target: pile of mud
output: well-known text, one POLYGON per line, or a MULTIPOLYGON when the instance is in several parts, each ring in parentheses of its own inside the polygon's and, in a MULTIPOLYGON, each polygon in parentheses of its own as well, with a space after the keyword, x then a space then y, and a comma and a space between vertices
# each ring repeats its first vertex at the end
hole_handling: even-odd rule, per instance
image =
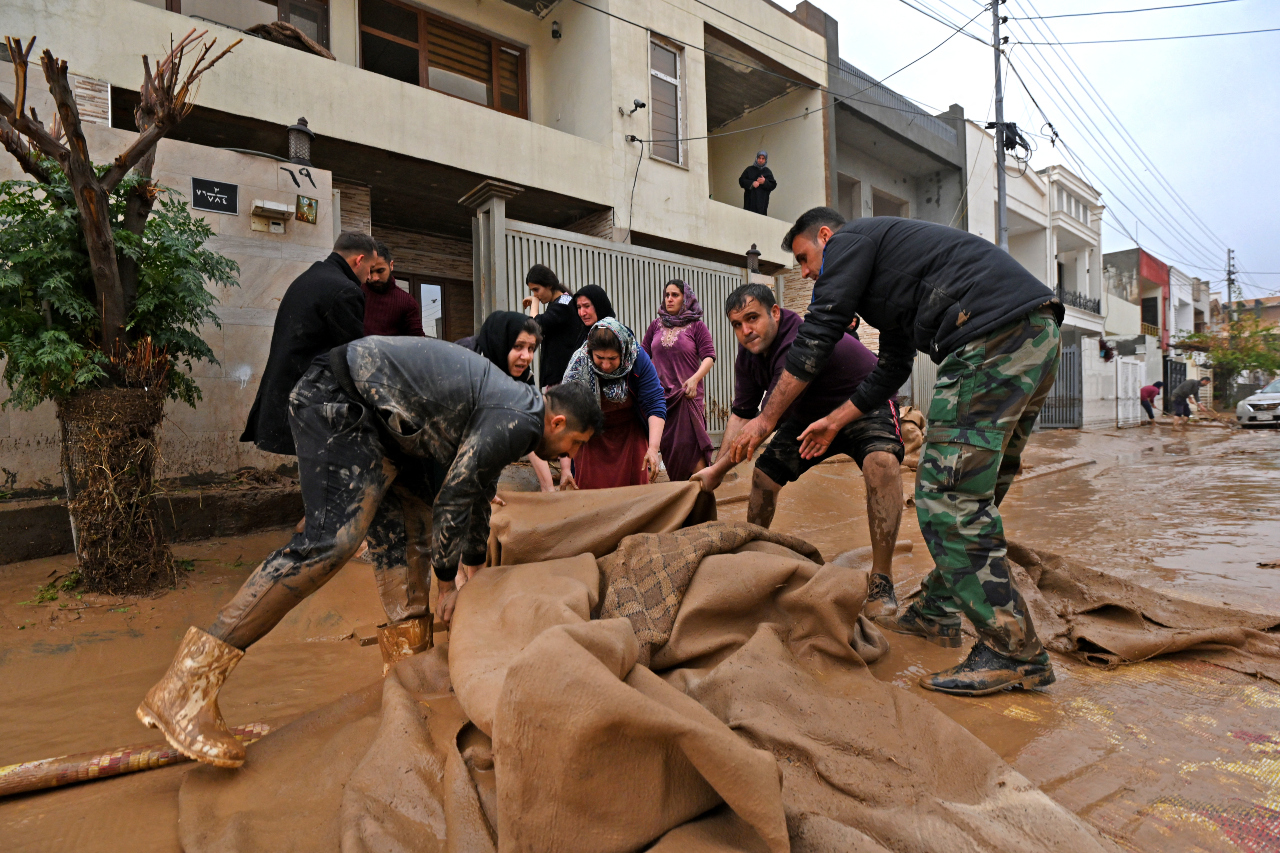
MULTIPOLYGON (((865 571, 823 562, 810 545, 745 525, 713 522, 673 532, 619 537, 604 555, 595 553, 625 525, 626 513, 609 513, 615 525, 602 541, 597 526, 573 516, 572 493, 526 505, 514 501, 496 514, 495 537, 541 521, 558 524, 558 538, 507 540, 497 563, 463 586, 449 644, 402 662, 384 679, 263 738, 238 772, 201 767, 190 773, 180 793, 180 836, 187 851, 247 850, 608 851, 910 851, 974 849, 1023 852, 1111 850, 1092 828, 1043 794, 970 733, 916 695, 877 680, 866 668, 887 650, 886 638, 859 616, 867 588, 865 571)), ((653 487, 594 493, 577 511, 612 508, 653 487)), ((662 487, 671 502, 693 501, 697 486, 662 487)))

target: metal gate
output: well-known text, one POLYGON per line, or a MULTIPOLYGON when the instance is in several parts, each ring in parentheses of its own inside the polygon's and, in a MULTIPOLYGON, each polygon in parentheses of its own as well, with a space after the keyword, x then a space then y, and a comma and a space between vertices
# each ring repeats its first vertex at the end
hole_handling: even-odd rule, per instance
POLYGON ((1142 422, 1142 412, 1140 400, 1144 365, 1135 358, 1122 356, 1116 359, 1117 399, 1117 416, 1116 423, 1118 427, 1139 426, 1142 422))
POLYGON ((531 266, 540 262, 552 268, 571 293, 587 284, 597 284, 607 291, 620 321, 641 337, 657 313, 664 284, 671 279, 682 279, 693 288, 704 311, 703 319, 711 333, 718 357, 706 381, 707 426, 710 433, 722 433, 727 422, 734 389, 733 369, 737 343, 722 308, 729 293, 747 280, 745 269, 516 221, 508 220, 506 238, 507 263, 506 302, 516 311, 528 293, 523 277, 531 266))
POLYGON ((1060 364, 1055 383, 1041 411, 1038 421, 1039 426, 1045 428, 1078 428, 1082 426, 1083 418, 1083 401, 1080 347, 1074 345, 1061 347, 1060 364))
POLYGON ((1165 356, 1163 363, 1163 379, 1164 383, 1163 394, 1163 411, 1167 414, 1172 413, 1172 395, 1174 391, 1187 377, 1187 366, 1184 362, 1172 360, 1165 356))

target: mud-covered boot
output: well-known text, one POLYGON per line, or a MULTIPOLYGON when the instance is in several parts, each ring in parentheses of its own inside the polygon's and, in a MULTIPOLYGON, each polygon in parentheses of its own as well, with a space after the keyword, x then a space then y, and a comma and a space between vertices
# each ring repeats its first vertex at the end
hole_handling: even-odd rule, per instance
POLYGON ((245 747, 228 729, 217 705, 217 695, 229 674, 243 656, 244 652, 195 627, 190 627, 174 659, 164 676, 148 693, 136 711, 138 718, 149 727, 159 729, 173 747, 189 758, 223 768, 237 768, 245 761, 245 747))
POLYGON ((982 696, 1013 688, 1032 689, 1044 687, 1055 682, 1055 676, 1047 652, 1043 652, 1030 662, 1017 660, 995 651, 979 640, 974 646, 963 663, 950 669, 922 677, 918 683, 925 689, 961 696, 982 696))
POLYGON ((433 647, 433 634, 432 617, 429 613, 425 616, 385 624, 378 627, 378 643, 383 659, 383 676, 387 674, 395 663, 403 659, 428 650, 433 647))
POLYGON ((896 617, 898 604, 894 587, 891 577, 885 574, 873 572, 869 574, 866 599, 862 614, 873 620, 896 617))
POLYGON ((873 619, 877 625, 897 633, 915 635, 945 648, 959 648, 962 643, 961 632, 961 621, 958 615, 936 620, 921 613, 914 603, 897 615, 891 614, 873 619))

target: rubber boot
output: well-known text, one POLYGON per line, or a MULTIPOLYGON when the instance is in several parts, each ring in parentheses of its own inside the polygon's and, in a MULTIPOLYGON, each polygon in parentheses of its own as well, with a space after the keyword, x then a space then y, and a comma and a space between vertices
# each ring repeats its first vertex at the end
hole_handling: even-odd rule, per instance
POLYGON ((396 662, 429 649, 433 647, 433 632, 432 617, 429 613, 425 616, 399 621, 378 626, 378 643, 383 659, 383 676, 387 674, 396 662))
POLYGON ((245 746, 228 730, 217 704, 217 694, 230 673, 243 656, 244 652, 195 627, 190 627, 174 659, 164 676, 148 693, 136 711, 138 718, 149 727, 159 729, 173 747, 189 758, 224 768, 239 768, 245 760, 245 746))
POLYGON ((950 669, 922 677, 918 683, 925 689, 961 696, 982 696, 1013 688, 1032 689, 1048 686, 1056 680, 1048 655, 1044 652, 1030 662, 1017 660, 995 651, 979 640, 973 647, 964 662, 950 669))
POLYGON ((892 614, 874 619, 875 624, 897 633, 914 635, 946 648, 958 648, 962 645, 961 630, 961 621, 958 615, 940 620, 936 620, 921 613, 914 603, 897 616, 892 614))
POLYGON ((891 577, 887 575, 873 572, 869 574, 866 599, 862 614, 873 620, 896 617, 898 604, 894 587, 891 577))

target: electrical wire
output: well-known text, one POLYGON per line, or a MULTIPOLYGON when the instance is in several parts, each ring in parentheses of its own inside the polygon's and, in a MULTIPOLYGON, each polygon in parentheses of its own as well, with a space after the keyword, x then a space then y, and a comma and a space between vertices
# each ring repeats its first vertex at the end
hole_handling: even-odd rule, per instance
POLYGON ((628 141, 633 140, 640 142, 641 147, 639 156, 633 177, 633 185, 631 190, 628 214, 628 222, 626 234, 621 242, 625 243, 628 242, 632 231, 635 194, 640 166, 644 159, 644 150, 645 140, 641 139, 633 135, 628 137, 628 141))
POLYGON ((898 0, 903 4, 925 16, 985 45, 990 46, 990 43, 979 37, 968 32, 964 29, 978 17, 976 16, 958 27, 953 23, 937 13, 920 7, 907 0, 898 0))
POLYGON ((1280 27, 1245 31, 1191 34, 1174 36, 1091 40, 1040 42, 1017 42, 1021 44, 1047 46, 1076 45, 1107 44, 1147 42, 1192 39, 1253 34, 1275 32, 1280 32, 1280 27))
MULTIPOLYGON (((874 83, 848 96, 841 96, 822 86, 793 80, 775 72, 708 51, 703 48, 675 38, 657 33, 663 38, 691 49, 732 62, 759 70, 817 91, 832 95, 832 101, 816 109, 783 119, 752 127, 701 136, 683 137, 664 137, 661 142, 683 142, 717 138, 749 132, 778 125, 817 114, 847 101, 855 100, 855 96, 878 86, 883 87, 883 82, 900 73, 935 52, 963 30, 952 27, 953 32, 937 45, 874 83)), ((648 27, 592 5, 582 0, 573 0, 580 5, 648 32, 655 32, 648 27)), ((636 137, 638 141, 654 142, 655 140, 636 137)), ((984 12, 985 8, 966 23, 971 22, 984 12)), ((877 106, 884 106, 876 102, 859 101, 877 106)))
POLYGON ((1199 2, 1132 9, 1110 10, 1093 12, 1069 13, 1051 15, 1021 16, 1009 16, 1010 20, 1029 20, 1034 19, 1043 20, 1063 18, 1088 17, 1107 15, 1123 14, 1178 9, 1221 4, 1226 3, 1239 2, 1239 0, 1202 0, 1199 2))
MULTIPOLYGON (((1148 209, 1161 225, 1196 253, 1203 253, 1211 258, 1217 252, 1209 249, 1181 225, 1173 214, 1150 192, 1139 188, 1143 180, 1128 164, 1124 156, 1076 96, 1071 88, 1041 51, 1037 50, 1044 62, 1044 67, 1034 66, 1025 68, 1030 74, 1033 69, 1050 74, 1057 80, 1057 86, 1038 81, 1046 98, 1053 100, 1054 91, 1062 92, 1070 102, 1064 111, 1062 105, 1057 105, 1060 110, 1071 115, 1097 153, 1106 161, 1116 177, 1133 193, 1136 201, 1148 209)), ((1117 130, 1116 122, 1100 102, 1100 94, 1095 98, 1096 88, 1090 94, 1091 83, 1088 87, 1081 81, 1082 69, 1078 75, 1070 66, 1064 66, 1067 74, 1073 77, 1087 99, 1093 101, 1105 121, 1117 130)), ((1036 19, 1031 24, 1039 30, 1040 25, 1036 19)), ((1130 149, 1137 145, 1130 137, 1130 149)), ((1034 3, 1027 1, 1035 12, 1034 3)), ((1069 54, 1062 52, 1070 60, 1069 54)))
MULTIPOLYGON (((1142 147, 1091 81, 1088 76, 1067 50, 1059 48, 1059 52, 1066 61, 1065 68, 1082 88, 1085 94, 1099 109, 1102 116, 1120 135, 1121 139, 1137 155, 1139 163, 1145 164, 1148 171, 1156 177, 1157 184, 1166 191, 1175 204, 1199 230, 1223 251, 1229 247, 1220 239, 1179 193, 1142 147)), ((1039 11, 1032 0, 1026 0, 1038 17, 1039 11)), ((1047 22, 1044 29, 1056 39, 1056 35, 1047 22)), ((1044 54, 1037 48, 1037 54, 1044 54)), ((1037 24, 1037 32, 1041 32, 1037 24)))

